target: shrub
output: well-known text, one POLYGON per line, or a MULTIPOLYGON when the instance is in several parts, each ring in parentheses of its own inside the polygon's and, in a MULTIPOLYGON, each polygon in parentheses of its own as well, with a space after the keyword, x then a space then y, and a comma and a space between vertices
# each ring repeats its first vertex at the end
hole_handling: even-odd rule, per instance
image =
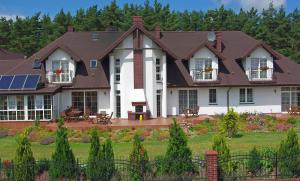
POLYGON ((233 137, 237 134, 238 128, 239 114, 236 112, 231 108, 224 116, 222 120, 222 132, 226 134, 229 138, 233 137))
POLYGON ((277 150, 276 150, 273 148, 265 147, 260 150, 260 154, 263 159, 261 161, 263 169, 264 170, 268 173, 270 173, 274 170, 273 169, 276 165, 276 159, 273 159, 277 157, 277 150))
POLYGON ((113 176, 115 171, 114 154, 112 146, 112 143, 110 139, 108 138, 103 146, 103 158, 104 166, 102 172, 103 173, 105 173, 104 177, 101 178, 106 178, 103 180, 107 181, 111 180, 111 179, 113 176))
POLYGON ((53 137, 45 137, 47 138, 43 138, 40 142, 41 145, 47 145, 51 144, 55 142, 55 138, 53 137))
POLYGON ((64 122, 63 118, 59 118, 58 127, 56 134, 56 142, 55 151, 53 155, 52 156, 52 161, 50 165, 50 169, 49 173, 52 180, 56 180, 56 179, 65 177, 67 178, 71 178, 75 176, 76 174, 76 163, 74 155, 70 147, 67 136, 67 130, 64 126, 64 122))
POLYGON ((187 144, 187 139, 185 134, 181 127, 177 124, 175 118, 170 128, 170 138, 169 140, 165 158, 166 163, 165 166, 165 171, 166 173, 179 175, 185 173, 190 173, 195 171, 195 168, 192 161, 192 153, 190 149, 187 144))
POLYGON ((295 124, 300 122, 300 119, 295 117, 289 117, 287 120, 288 123, 295 125, 295 124))
POLYGON ((27 137, 28 133, 28 132, 25 131, 25 132, 21 134, 19 139, 18 142, 18 146, 16 151, 15 162, 15 180, 18 181, 24 181, 22 180, 30 181, 34 181, 35 179, 35 170, 34 172, 35 164, 35 160, 32 152, 30 143, 27 137))
POLYGON ((129 173, 132 180, 136 181, 143 180, 143 177, 145 173, 149 170, 148 164, 149 160, 147 152, 141 142, 139 135, 136 134, 134 137, 133 149, 129 157, 130 162, 129 169, 129 173))
POLYGON ((100 158, 101 149, 98 134, 96 129, 95 127, 92 131, 91 136, 91 144, 88 158, 87 167, 87 174, 88 178, 92 181, 96 181, 100 179, 100 166, 101 168, 100 161, 101 163, 100 158))
POLYGON ((251 174, 251 176, 257 176, 257 174, 261 171, 262 167, 261 157, 257 149, 254 147, 249 153, 249 159, 247 164, 247 168, 248 172, 252 173, 251 174))
POLYGON ((233 175, 236 169, 236 165, 235 163, 231 161, 231 157, 229 148, 223 135, 217 135, 213 137, 213 142, 212 149, 218 152, 218 157, 220 166, 218 171, 219 175, 233 175))
POLYGON ((290 129, 287 134, 287 138, 286 139, 281 141, 280 147, 278 152, 279 162, 279 169, 282 175, 286 176, 290 178, 291 177, 299 176, 300 170, 300 159, 299 157, 300 149, 298 141, 298 137, 294 129, 290 129))

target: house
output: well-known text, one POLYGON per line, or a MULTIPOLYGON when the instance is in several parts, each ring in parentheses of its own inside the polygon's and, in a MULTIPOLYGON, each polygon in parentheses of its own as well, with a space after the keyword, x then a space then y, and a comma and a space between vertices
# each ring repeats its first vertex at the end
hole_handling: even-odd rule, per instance
POLYGON ((16 61, 17 57, 10 60, 0 60, 0 120, 49 120, 57 118, 60 112, 71 106, 75 107, 85 112, 89 110, 94 114, 104 111, 113 113, 114 118, 138 119, 141 115, 144 119, 183 114, 186 109, 198 109, 199 114, 223 114, 231 107, 240 112, 279 113, 287 112, 292 104, 300 104, 300 66, 288 58, 278 53, 264 43, 255 39, 240 31, 228 31, 206 32, 202 31, 186 32, 164 32, 157 26, 154 31, 148 31, 143 25, 142 16, 133 16, 133 26, 124 32, 117 31, 113 28, 103 32, 77 32, 70 26, 67 32, 25 60, 16 61), (10 62, 16 62, 13 67, 9 67, 10 62))

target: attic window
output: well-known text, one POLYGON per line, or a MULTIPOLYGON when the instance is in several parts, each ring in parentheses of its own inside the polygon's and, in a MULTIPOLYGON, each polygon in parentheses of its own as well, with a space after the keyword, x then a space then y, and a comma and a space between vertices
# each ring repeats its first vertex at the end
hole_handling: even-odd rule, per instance
POLYGON ((40 60, 38 59, 34 60, 34 61, 32 65, 32 68, 35 69, 40 69, 42 64, 40 60))
POLYGON ((95 41, 99 40, 99 36, 100 36, 98 32, 92 32, 92 40, 95 41))
POLYGON ((97 60, 95 59, 91 60, 90 61, 90 68, 97 68, 97 60))

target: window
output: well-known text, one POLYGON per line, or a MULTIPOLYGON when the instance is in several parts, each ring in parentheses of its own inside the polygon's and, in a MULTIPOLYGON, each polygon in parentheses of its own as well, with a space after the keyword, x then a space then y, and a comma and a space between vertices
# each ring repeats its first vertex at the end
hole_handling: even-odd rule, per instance
POLYGON ((209 89, 209 104, 217 104, 217 98, 216 89, 209 89))
POLYGON ((200 58, 195 60, 195 69, 193 71, 193 78, 196 80, 211 80, 212 78, 212 71, 213 73, 212 64, 212 59, 208 58, 200 58))
POLYGON ((97 68, 97 60, 90 60, 90 68, 97 68))
POLYGON ((185 109, 196 109, 198 107, 197 100, 198 100, 197 95, 197 90, 179 90, 179 113, 182 114, 187 110, 185 109))
POLYGON ((251 58, 251 64, 250 79, 262 79, 267 78, 267 69, 268 71, 267 63, 267 59, 265 58, 251 58))
POLYGON ((300 106, 300 87, 284 87, 282 88, 281 89, 281 108, 282 112, 286 112, 290 111, 291 106, 300 106))
POLYGON ((120 82, 120 59, 116 59, 115 62, 115 82, 118 83, 120 82))
POLYGON ((86 92, 72 92, 72 105, 73 107, 78 109, 84 112, 85 112, 88 110, 90 111, 92 115, 96 114, 98 111, 98 107, 97 102, 98 104, 97 92, 95 91, 88 91, 86 92))
POLYGON ((121 99, 120 92, 118 89, 116 92, 116 117, 119 118, 121 117, 121 99))
POLYGON ((251 88, 241 88, 240 91, 240 103, 253 103, 253 89, 251 88))
POLYGON ((66 83, 71 82, 71 81, 73 77, 73 73, 69 68, 69 61, 65 60, 53 60, 52 62, 53 78, 53 82, 57 82, 64 83, 64 82, 66 83))
POLYGON ((159 82, 162 80, 161 77, 161 63, 160 59, 156 59, 156 81, 159 82))
POLYGON ((157 90, 157 117, 160 117, 161 115, 161 90, 157 90))

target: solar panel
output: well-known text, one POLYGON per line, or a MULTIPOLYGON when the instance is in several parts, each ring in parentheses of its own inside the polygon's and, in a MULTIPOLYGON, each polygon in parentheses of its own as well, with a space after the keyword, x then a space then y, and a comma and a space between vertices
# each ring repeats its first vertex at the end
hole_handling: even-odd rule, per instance
POLYGON ((1 80, 0 81, 0 89, 5 90, 9 88, 14 77, 15 76, 2 76, 1 80))
POLYGON ((40 75, 28 75, 25 83, 23 89, 36 89, 40 79, 40 75))
POLYGON ((17 90, 22 89, 24 84, 27 77, 27 75, 15 75, 13 80, 9 88, 9 89, 13 90, 17 90))

